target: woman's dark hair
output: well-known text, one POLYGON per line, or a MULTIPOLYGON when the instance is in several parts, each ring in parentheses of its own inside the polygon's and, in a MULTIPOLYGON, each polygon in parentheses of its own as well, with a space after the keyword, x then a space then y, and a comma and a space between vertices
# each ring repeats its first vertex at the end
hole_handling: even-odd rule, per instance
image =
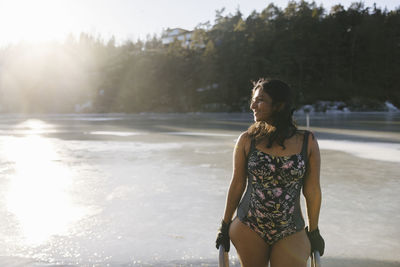
POLYGON ((267 147, 270 148, 275 142, 285 149, 284 143, 285 139, 292 137, 297 132, 297 126, 293 119, 293 115, 294 109, 293 110, 292 90, 286 83, 280 80, 272 80, 261 78, 257 82, 253 82, 252 96, 254 95, 256 90, 261 89, 271 97, 272 101, 272 111, 271 120, 269 123, 262 121, 256 122, 249 127, 248 134, 257 141, 264 137, 267 137, 267 147))

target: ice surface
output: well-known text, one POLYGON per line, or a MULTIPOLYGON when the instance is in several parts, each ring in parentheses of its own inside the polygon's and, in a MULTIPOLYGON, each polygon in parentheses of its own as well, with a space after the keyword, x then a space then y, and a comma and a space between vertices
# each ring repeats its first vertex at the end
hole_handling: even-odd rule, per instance
MULTIPOLYGON (((217 251, 214 246, 216 231, 223 213, 225 199, 232 171, 232 153, 236 138, 249 125, 229 114, 195 114, 183 115, 144 114, 136 116, 115 115, 114 120, 90 119, 63 120, 63 117, 43 117, 32 120, 9 117, 0 122, 0 168, 0 266, 107 266, 217 266, 217 251)), ((322 158, 321 181, 323 193, 323 203, 320 219, 320 227, 327 243, 326 257, 330 267, 341 261, 346 266, 373 266, 374 262, 383 266, 393 266, 392 262, 398 261, 400 210, 399 155, 400 144, 374 141, 344 140, 342 135, 341 140, 319 138, 322 158)), ((238 266, 235 250, 231 249, 232 266, 238 266)), ((337 123, 344 118, 330 117, 337 123)), ((362 130, 368 135, 370 130, 362 130)))
POLYGON ((387 143, 381 142, 361 142, 349 141, 327 140, 318 140, 320 149, 325 149, 341 151, 346 152, 358 157, 369 159, 391 162, 400 162, 400 144, 387 143))
POLYGON ((98 135, 108 135, 123 136, 127 136, 142 135, 147 133, 132 132, 128 132, 110 131, 91 131, 93 132, 89 132, 89 134, 98 135))

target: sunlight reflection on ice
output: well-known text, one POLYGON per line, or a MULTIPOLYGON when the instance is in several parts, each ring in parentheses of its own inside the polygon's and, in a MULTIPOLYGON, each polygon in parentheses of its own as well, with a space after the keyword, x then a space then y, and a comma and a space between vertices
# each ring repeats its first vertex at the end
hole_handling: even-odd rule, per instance
POLYGON ((61 235, 67 233, 70 223, 77 220, 83 216, 85 212, 82 208, 74 206, 71 198, 68 194, 68 190, 71 185, 72 179, 71 174, 67 168, 57 161, 57 155, 50 141, 39 136, 34 135, 21 138, 11 137, 4 143, 3 150, 7 156, 9 161, 15 165, 15 174, 12 176, 6 196, 6 203, 8 211, 14 214, 18 221, 20 233, 24 241, 29 244, 39 244, 45 241, 51 236, 56 234, 61 235))

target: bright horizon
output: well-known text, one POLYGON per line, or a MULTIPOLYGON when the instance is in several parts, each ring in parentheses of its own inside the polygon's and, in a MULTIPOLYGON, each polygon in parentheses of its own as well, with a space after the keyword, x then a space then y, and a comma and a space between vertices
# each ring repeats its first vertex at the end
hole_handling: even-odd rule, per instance
MULTIPOLYGON (((216 10, 220 10, 225 7, 224 15, 235 13, 238 8, 246 18, 254 9, 258 12, 262 11, 272 1, 252 0, 248 1, 240 0, 206 0, 199 4, 194 0, 172 0, 168 1, 162 0, 137 1, 121 0, 87 0, 83 1, 73 0, 0 0, 0 45, 4 45, 21 42, 22 41, 36 43, 51 41, 64 41, 70 33, 77 37, 83 32, 102 37, 106 41, 114 35, 118 43, 128 40, 146 39, 147 35, 160 35, 162 31, 168 28, 182 28, 191 30, 201 23, 209 21, 213 26, 216 10)), ((323 6, 328 13, 332 6, 341 3, 346 9, 354 1, 348 0, 335 1, 331 0, 316 1, 316 3, 323 6)), ((383 0, 376 5, 383 9, 393 10, 400 6, 395 0, 383 0)), ((288 1, 279 0, 273 2, 277 7, 286 8, 288 1)), ((365 6, 372 7, 375 1, 364 1, 365 6)))

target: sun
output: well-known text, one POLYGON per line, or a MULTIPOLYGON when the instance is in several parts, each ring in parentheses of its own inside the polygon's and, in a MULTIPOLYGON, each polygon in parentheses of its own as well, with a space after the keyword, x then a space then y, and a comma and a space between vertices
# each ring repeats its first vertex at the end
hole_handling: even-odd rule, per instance
POLYGON ((0 2, 0 29, 2 33, 1 41, 2 43, 23 41, 35 43, 63 39, 73 29, 75 22, 67 1, 61 0, 4 0, 0 2))

